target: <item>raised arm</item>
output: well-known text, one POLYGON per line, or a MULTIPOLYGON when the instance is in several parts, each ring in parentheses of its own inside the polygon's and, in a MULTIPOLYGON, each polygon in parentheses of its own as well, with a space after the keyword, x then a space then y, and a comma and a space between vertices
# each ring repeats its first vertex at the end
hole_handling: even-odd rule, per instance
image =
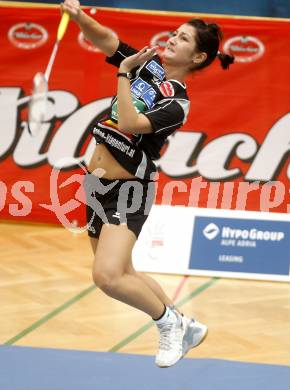
POLYGON ((110 57, 115 53, 119 45, 119 41, 109 29, 96 21, 81 10, 79 0, 65 0, 61 5, 62 11, 68 12, 70 16, 79 26, 86 38, 89 40, 105 54, 110 57))
MULTIPOLYGON (((119 77, 118 82, 117 98, 118 100, 118 123, 119 129, 132 134, 144 134, 152 132, 152 127, 150 121, 143 115, 137 113, 132 100, 130 85, 130 81, 125 77, 119 77)), ((137 53, 126 58, 121 63, 119 69, 119 73, 127 73, 137 66, 139 66, 151 58, 155 53, 157 46, 150 48, 147 46, 137 53)))

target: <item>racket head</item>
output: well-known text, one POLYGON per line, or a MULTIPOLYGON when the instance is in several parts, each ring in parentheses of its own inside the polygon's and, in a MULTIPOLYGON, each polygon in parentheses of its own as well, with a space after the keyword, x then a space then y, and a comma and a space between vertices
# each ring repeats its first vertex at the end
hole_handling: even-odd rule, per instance
POLYGON ((39 72, 34 76, 33 81, 33 88, 31 98, 29 103, 28 118, 28 129, 31 135, 36 136, 39 132, 42 122, 44 121, 47 107, 47 100, 48 86, 47 81, 43 73, 39 72))

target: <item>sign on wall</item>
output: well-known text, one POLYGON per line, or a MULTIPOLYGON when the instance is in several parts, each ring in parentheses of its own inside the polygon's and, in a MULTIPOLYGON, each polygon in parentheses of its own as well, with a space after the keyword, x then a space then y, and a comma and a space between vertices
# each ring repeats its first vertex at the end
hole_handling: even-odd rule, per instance
POLYGON ((274 214, 244 211, 218 210, 176 206, 159 206, 155 205, 145 224, 133 252, 134 264, 138 270, 149 272, 158 272, 205 276, 214 276, 279 281, 290 281, 290 217, 286 214, 274 214))
POLYGON ((240 273, 278 275, 289 276, 290 254, 290 223, 279 221, 266 221, 246 219, 226 218, 215 218, 199 216, 195 218, 189 267, 190 269, 211 270, 226 272, 233 272, 240 273))

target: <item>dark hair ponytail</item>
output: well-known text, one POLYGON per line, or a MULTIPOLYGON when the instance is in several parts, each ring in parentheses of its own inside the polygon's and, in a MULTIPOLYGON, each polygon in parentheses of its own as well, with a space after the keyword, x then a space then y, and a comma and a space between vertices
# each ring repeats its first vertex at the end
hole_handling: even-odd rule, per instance
POLYGON ((218 51, 217 56, 221 63, 221 65, 224 70, 229 69, 229 66, 234 63, 234 57, 230 55, 223 53, 219 52, 218 51))
POLYGON ((222 69, 229 69, 230 64, 234 63, 234 57, 224 53, 219 52, 219 45, 223 38, 223 34, 220 28, 217 24, 213 23, 207 23, 200 19, 193 19, 187 22, 187 23, 196 29, 196 40, 197 50, 200 52, 206 52, 207 56, 206 60, 194 68, 194 70, 199 70, 204 68, 208 66, 218 57, 221 63, 222 69))

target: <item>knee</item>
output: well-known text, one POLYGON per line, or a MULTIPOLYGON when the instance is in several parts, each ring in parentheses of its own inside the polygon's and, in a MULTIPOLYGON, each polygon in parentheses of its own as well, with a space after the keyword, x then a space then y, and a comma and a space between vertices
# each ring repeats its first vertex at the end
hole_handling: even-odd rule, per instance
POLYGON ((114 295, 114 292, 117 290, 119 282, 121 275, 107 268, 98 267, 94 267, 92 274, 93 280, 97 287, 101 289, 104 293, 110 296, 114 295))

